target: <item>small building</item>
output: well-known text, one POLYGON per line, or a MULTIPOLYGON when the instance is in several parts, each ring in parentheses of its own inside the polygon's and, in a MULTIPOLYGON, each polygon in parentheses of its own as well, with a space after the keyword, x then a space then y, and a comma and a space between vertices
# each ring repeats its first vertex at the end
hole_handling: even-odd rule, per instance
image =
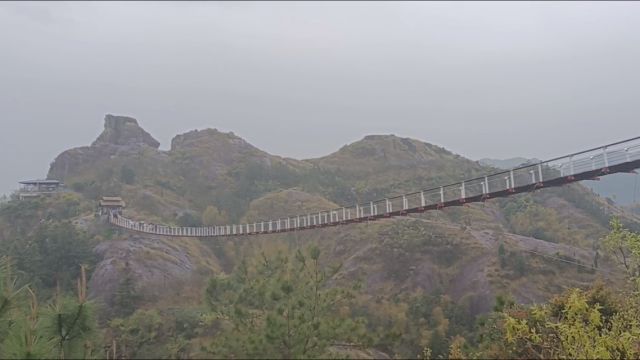
POLYGON ((108 197, 106 196, 101 198, 99 202, 99 211, 100 215, 104 215, 115 214, 121 215, 122 211, 125 206, 125 202, 119 197, 108 197))
POLYGON ((60 181, 56 180, 27 180, 23 181, 20 181, 19 198, 22 199, 37 197, 44 194, 49 194, 54 193, 59 191, 63 185, 60 181))

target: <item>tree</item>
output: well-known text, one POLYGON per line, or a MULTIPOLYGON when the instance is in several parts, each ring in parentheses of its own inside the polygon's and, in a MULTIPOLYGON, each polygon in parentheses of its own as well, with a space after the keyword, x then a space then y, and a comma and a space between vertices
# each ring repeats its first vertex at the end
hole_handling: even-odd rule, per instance
POLYGON ((164 336, 163 325, 165 321, 157 310, 136 310, 131 316, 124 318, 117 318, 110 321, 109 324, 115 347, 113 345, 110 351, 116 353, 112 355, 115 358, 134 358, 138 356, 142 356, 146 358, 153 358, 166 354, 166 348, 159 346, 158 341, 164 336))
POLYGON ((205 210, 202 215, 202 224, 206 226, 221 225, 229 223, 227 215, 214 206, 209 205, 205 210))
POLYGON ((97 325, 93 315, 92 303, 87 300, 86 293, 86 273, 82 266, 77 284, 77 299, 58 293, 52 303, 44 309, 40 308, 34 292, 29 287, 24 287, 25 291, 17 292, 7 287, 6 279, 10 279, 9 283, 15 284, 15 280, 10 274, 6 267, 0 267, 0 279, 5 280, 3 287, 3 293, 14 293, 9 299, 18 297, 21 301, 17 304, 12 301, 6 302, 7 296, 1 299, 10 311, 0 311, 0 318, 3 326, 0 341, 0 358, 23 358, 27 359, 50 358, 89 358, 93 356, 94 345, 97 339, 97 325), (29 296, 26 299, 21 295, 29 296))
POLYGON ((10 258, 6 257, 2 257, 0 260, 0 340, 6 337, 12 324, 13 319, 16 311, 22 301, 21 294, 26 288, 26 286, 20 287, 17 286, 17 279, 12 272, 12 262, 10 258))
POLYGON ((191 227, 195 227, 200 226, 202 225, 201 220, 201 219, 189 211, 185 211, 177 217, 177 222, 179 226, 191 227))
POLYGON ((134 170, 126 165, 122 165, 120 173, 120 178, 123 183, 131 185, 135 182, 135 179, 136 175, 134 170))
POLYGON ((63 222, 43 223, 36 229, 35 233, 24 242, 23 247, 19 255, 18 264, 20 268, 32 275, 46 287, 52 288, 58 285, 64 287, 70 285, 76 277, 80 276, 79 269, 82 264, 92 265, 95 261, 95 256, 92 251, 92 247, 84 233, 80 232, 69 221, 63 222))
POLYGON ((498 248, 498 255, 500 263, 500 267, 503 268, 506 266, 506 251, 503 243, 500 243, 500 244, 498 248))
POLYGON ((523 256, 519 254, 515 254, 517 255, 514 255, 514 269, 516 273, 520 276, 524 275, 526 271, 526 264, 525 260, 523 256))
MULTIPOLYGON (((546 304, 530 306, 507 304, 504 300, 496 304, 495 310, 499 311, 489 316, 483 323, 478 337, 480 345, 481 357, 494 358, 640 358, 640 292, 635 288, 630 291, 623 287, 614 292, 602 283, 598 283, 588 290, 571 289, 546 304)), ((637 281, 637 270, 640 259, 640 235, 623 228, 618 219, 614 218, 611 221, 611 232, 603 240, 603 247, 614 255, 630 274, 629 279, 637 281)))
POLYGON ((504 314, 504 336, 508 357, 529 358, 637 358, 640 354, 640 311, 636 304, 629 303, 617 304, 599 304, 594 296, 597 292, 584 292, 577 289, 573 289, 548 304, 524 309, 512 309, 504 314), (613 306, 613 312, 609 314, 602 310, 606 306, 613 306))
POLYGON ((8 320, 9 328, 2 330, 7 330, 0 338, 0 357, 5 358, 30 359, 37 359, 50 357, 55 347, 52 340, 43 337, 38 327, 40 318, 38 303, 35 294, 30 288, 26 287, 29 297, 28 296, 29 306, 28 311, 12 313, 12 318, 3 320, 8 320))
POLYGON ((640 275, 640 234, 634 233, 623 227, 620 221, 617 217, 613 217, 610 222, 611 232, 602 240, 603 248, 614 256, 622 266, 623 265, 630 276, 637 279, 640 275))
POLYGON ((119 284, 115 294, 114 305, 117 317, 126 317, 132 314, 136 310, 140 297, 135 288, 133 277, 132 277, 128 262, 126 262, 124 272, 123 270, 124 276, 119 284))
POLYGON ((449 343, 442 333, 441 333, 439 329, 434 329, 431 335, 428 348, 431 349, 433 357, 443 356, 446 354, 449 347, 449 343))
POLYGON ((261 259, 253 264, 243 261, 230 277, 216 277, 211 279, 206 290, 205 301, 221 323, 222 331, 209 348, 211 354, 217 357, 317 358, 325 355, 329 346, 335 342, 362 342, 365 338, 364 325, 360 319, 350 320, 348 306, 353 296, 351 291, 334 287, 328 288, 327 283, 340 267, 322 268, 319 264, 320 250, 313 246, 306 255, 298 250, 293 261, 281 254, 268 259, 263 253, 261 259))
POLYGON ((515 303, 515 301, 508 295, 498 294, 496 297, 496 302, 493 309, 496 312, 501 312, 508 308, 512 307, 515 303))
POLYGON ((54 342, 56 351, 59 358, 86 358, 91 357, 94 349, 93 341, 97 331, 97 326, 94 314, 93 304, 87 299, 86 290, 86 272, 84 266, 81 266, 80 277, 77 281, 77 298, 72 297, 57 293, 55 299, 43 315, 44 331, 45 335, 54 342))

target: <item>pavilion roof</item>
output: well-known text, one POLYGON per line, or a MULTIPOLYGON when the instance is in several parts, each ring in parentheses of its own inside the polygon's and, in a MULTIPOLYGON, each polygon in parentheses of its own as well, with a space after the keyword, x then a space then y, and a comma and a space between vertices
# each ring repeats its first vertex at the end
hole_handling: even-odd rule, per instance
POLYGON ((20 181, 19 184, 28 185, 59 185, 61 181, 57 180, 49 180, 45 179, 43 180, 28 180, 20 181))
POLYGON ((100 207, 101 206, 108 206, 106 207, 112 206, 125 207, 125 202, 119 197, 102 197, 102 198, 99 202, 100 207))

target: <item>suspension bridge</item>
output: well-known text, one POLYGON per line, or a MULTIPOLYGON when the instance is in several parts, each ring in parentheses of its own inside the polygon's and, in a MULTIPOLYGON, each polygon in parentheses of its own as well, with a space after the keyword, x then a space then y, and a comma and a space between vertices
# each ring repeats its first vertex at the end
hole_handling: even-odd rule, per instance
POLYGON ((289 232, 352 224, 446 208, 529 192, 550 187, 556 187, 583 180, 597 180, 602 176, 617 173, 635 173, 634 170, 640 168, 640 136, 630 139, 531 164, 525 164, 518 167, 455 183, 386 198, 318 212, 299 214, 282 218, 239 224, 230 224, 202 227, 179 227, 148 223, 127 218, 116 212, 109 212, 109 221, 112 225, 129 230, 155 235, 179 237, 201 237, 242 236, 289 232))

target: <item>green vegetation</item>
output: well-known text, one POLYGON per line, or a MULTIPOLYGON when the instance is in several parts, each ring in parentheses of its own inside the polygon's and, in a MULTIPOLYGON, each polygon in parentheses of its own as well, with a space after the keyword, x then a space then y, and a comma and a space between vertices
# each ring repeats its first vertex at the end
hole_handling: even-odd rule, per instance
POLYGON ((272 358, 315 358, 327 355, 328 347, 337 342, 355 342, 361 344, 366 339, 363 320, 357 318, 351 319, 348 311, 349 302, 354 296, 350 290, 327 286, 327 283, 340 267, 322 268, 319 263, 320 249, 313 247, 305 254, 299 249, 292 260, 283 253, 271 258, 263 256, 260 262, 251 264, 244 261, 232 275, 213 278, 207 286, 205 300, 219 322, 222 329, 208 349, 213 356, 227 358, 267 357, 272 358))
POLYGON ((133 277, 130 270, 128 261, 125 265, 123 277, 119 284, 115 294, 114 308, 118 317, 125 317, 130 315, 136 310, 139 305, 140 296, 136 291, 133 277))
POLYGON ((33 290, 29 286, 17 287, 18 279, 13 276, 8 258, 1 258, 0 263, 0 297, 0 357, 5 358, 33 359, 44 358, 93 358, 97 356, 100 339, 98 335, 99 330, 94 317, 94 306, 86 297, 86 275, 82 267, 77 284, 77 298, 63 294, 56 294, 45 307, 40 306, 33 290))
POLYGON ((135 179, 135 173, 133 169, 125 165, 124 164, 121 168, 120 177, 121 181, 126 184, 132 185, 134 183, 135 179))
POLYGON ((192 212, 184 212, 178 216, 176 220, 178 225, 178 226, 191 227, 195 227, 200 226, 202 225, 202 221, 197 215, 192 212))
POLYGON ((465 351, 468 357, 479 356, 485 358, 533 358, 537 359, 552 358, 637 358, 640 353, 640 305, 637 294, 630 297, 599 284, 587 290, 571 289, 543 305, 527 306, 509 304, 503 307, 502 311, 496 312, 481 322, 477 337, 478 345, 465 351))
MULTIPOLYGON (((137 292, 127 269, 116 292, 116 317, 100 327, 94 318, 96 308, 86 297, 86 274, 83 266, 78 272, 77 297, 55 292, 45 306, 40 306, 34 290, 15 278, 9 258, 0 259, 0 356, 11 358, 90 358, 103 356, 135 358, 159 357, 290 358, 342 357, 363 353, 344 350, 342 343, 357 349, 373 349, 404 358, 424 357, 431 358, 589 358, 598 357, 633 358, 640 355, 640 299, 638 295, 637 266, 640 262, 640 235, 624 228, 616 218, 611 220, 611 231, 603 240, 603 247, 612 256, 618 256, 621 268, 628 270, 629 288, 613 289, 601 283, 585 290, 571 289, 544 304, 532 306, 519 305, 508 295, 501 294, 496 297, 493 312, 477 317, 473 313, 474 296, 466 296, 455 301, 438 288, 427 293, 400 295, 391 300, 374 299, 361 291, 360 282, 338 285, 334 282, 342 267, 326 264, 318 247, 280 252, 274 255, 260 254, 242 261, 231 274, 212 277, 204 290, 201 305, 161 309, 141 309, 137 292)), ((500 243, 497 254, 510 266, 513 255, 500 243)), ((414 227, 399 227, 400 238, 413 238, 414 227)), ((435 237, 420 246, 430 246, 439 240, 435 237)))
POLYGON ((79 276, 80 265, 86 265, 90 267, 95 263, 95 256, 92 251, 96 239, 72 224, 71 219, 79 215, 87 207, 81 199, 71 194, 61 194, 56 198, 42 198, 31 201, 12 201, 0 206, 0 225, 7 229, 0 239, 1 251, 0 256, 8 256, 14 259, 17 270, 24 274, 27 280, 42 288, 46 292, 51 292, 57 285, 68 290, 75 288, 74 279, 79 276))
POLYGON ((206 226, 220 225, 224 224, 228 224, 229 220, 225 213, 220 211, 219 209, 214 206, 209 205, 205 210, 202 215, 202 224, 206 226))
POLYGON ((553 242, 562 242, 572 244, 577 242, 576 235, 572 232, 567 223, 563 223, 560 215, 553 209, 548 208, 535 202, 532 196, 529 195, 517 197, 511 201, 505 202, 504 211, 505 217, 510 228, 514 233, 537 238, 543 240, 553 242))

